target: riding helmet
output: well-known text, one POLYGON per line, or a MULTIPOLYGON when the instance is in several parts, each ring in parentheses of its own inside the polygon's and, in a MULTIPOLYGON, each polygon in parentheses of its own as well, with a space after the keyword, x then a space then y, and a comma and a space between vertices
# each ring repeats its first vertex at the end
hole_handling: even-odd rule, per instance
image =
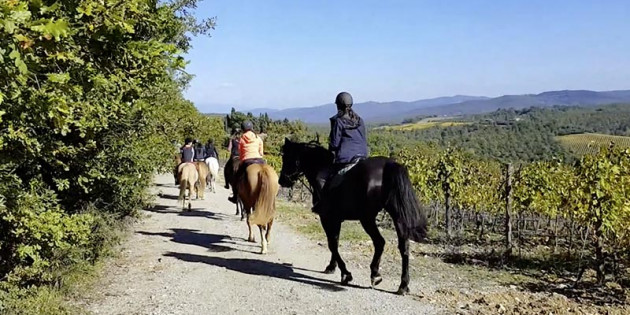
POLYGON ((253 130, 253 123, 251 121, 247 120, 242 123, 242 128, 244 132, 248 131, 253 130))
POLYGON ((336 105, 338 110, 345 110, 346 108, 350 108, 353 104, 353 100, 351 95, 347 92, 342 92, 337 95, 335 102, 336 105))

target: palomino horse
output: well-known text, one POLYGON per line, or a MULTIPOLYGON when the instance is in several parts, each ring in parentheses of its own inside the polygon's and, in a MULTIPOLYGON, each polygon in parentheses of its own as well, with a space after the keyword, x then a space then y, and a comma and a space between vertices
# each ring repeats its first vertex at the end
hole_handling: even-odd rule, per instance
POLYGON ((179 170, 178 172, 180 192, 177 200, 182 202, 182 209, 185 210, 186 208, 186 189, 188 189, 188 210, 191 211, 191 202, 193 191, 195 184, 198 180, 198 173, 196 168, 193 163, 184 163, 179 166, 179 170))
POLYGON ((226 188, 229 189, 230 184, 232 187, 233 194, 237 196, 236 211, 235 215, 241 215, 241 220, 245 219, 245 214, 243 210, 243 205, 242 201, 236 192, 236 184, 234 183, 235 179, 235 175, 239 167, 240 161, 238 156, 232 156, 226 163, 224 169, 224 173, 226 188))
POLYGON ((247 167, 245 174, 240 180, 238 184, 238 193, 241 200, 242 200, 247 219, 247 223, 249 231, 248 242, 255 242, 255 238, 252 230, 252 225, 258 225, 261 237, 261 254, 267 253, 267 247, 270 242, 270 235, 275 213, 276 204, 275 203, 277 194, 279 189, 278 180, 278 176, 271 166, 262 164, 253 164, 247 167), (266 229, 266 233, 262 232, 266 229))
MULTIPOLYGON (((341 271, 341 283, 346 284, 352 281, 352 277, 338 251, 338 245, 341 223, 346 220, 359 220, 373 241, 375 252, 370 266, 372 287, 378 285, 382 280, 379 270, 380 260, 386 242, 379 232, 376 222, 377 214, 384 208, 393 220, 398 238, 398 246, 402 259, 402 274, 398 294, 408 293, 409 275, 408 271, 409 257, 409 239, 419 242, 426 236, 426 216, 417 198, 405 167, 391 159, 380 157, 373 157, 361 161, 343 175, 339 185, 330 191, 331 204, 319 213, 321 222, 327 236, 331 259, 325 271, 332 274, 338 265, 341 271)), ((284 187, 292 187, 301 175, 305 176, 318 200, 323 187, 320 178, 332 167, 333 154, 316 143, 297 143, 286 139, 282 149, 283 162, 280 183, 284 187)))
POLYGON ((197 198, 199 198, 203 200, 205 199, 205 191, 207 182, 207 178, 209 175, 210 171, 207 164, 206 163, 202 161, 197 161, 199 162, 194 162, 194 164, 197 170, 198 174, 198 180, 195 186, 195 189, 197 194, 197 198))
POLYGON ((210 185, 210 190, 214 193, 216 193, 216 180, 218 176, 219 168, 219 163, 217 159, 218 158, 210 157, 205 159, 205 161, 209 169, 209 175, 207 179, 207 181, 210 185))

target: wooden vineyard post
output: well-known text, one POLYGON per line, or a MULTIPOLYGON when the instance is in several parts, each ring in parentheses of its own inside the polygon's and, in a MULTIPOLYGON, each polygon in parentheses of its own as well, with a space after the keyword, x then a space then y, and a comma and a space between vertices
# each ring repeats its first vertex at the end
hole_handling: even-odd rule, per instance
POLYGON ((510 256, 512 251, 512 198, 511 194, 512 186, 512 179, 513 169, 511 164, 507 164, 505 172, 505 234, 506 256, 510 256))
POLYGON ((447 234, 450 238, 452 235, 451 209, 451 197, 450 186, 448 183, 448 178, 446 179, 447 183, 444 188, 445 200, 445 222, 446 226, 447 234))

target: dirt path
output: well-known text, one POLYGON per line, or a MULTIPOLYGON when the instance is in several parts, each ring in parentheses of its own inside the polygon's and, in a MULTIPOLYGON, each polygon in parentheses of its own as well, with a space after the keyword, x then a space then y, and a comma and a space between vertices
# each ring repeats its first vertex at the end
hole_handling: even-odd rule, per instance
POLYGON ((155 208, 145 212, 147 218, 135 226, 133 235, 122 245, 122 257, 109 262, 103 278, 85 307, 95 314, 331 314, 433 314, 441 312, 432 306, 408 297, 401 297, 390 293, 397 289, 399 274, 388 275, 377 291, 369 288, 369 261, 347 261, 355 279, 352 287, 338 285, 340 274, 326 275, 321 273, 329 258, 328 249, 297 234, 279 221, 274 226, 268 255, 259 255, 259 243, 246 243, 247 227, 234 213, 234 206, 227 201, 228 191, 220 187, 216 194, 206 193, 206 200, 193 200, 193 212, 183 213, 177 205, 176 196, 178 191, 173 185, 171 175, 156 176, 156 193, 160 193, 155 208))

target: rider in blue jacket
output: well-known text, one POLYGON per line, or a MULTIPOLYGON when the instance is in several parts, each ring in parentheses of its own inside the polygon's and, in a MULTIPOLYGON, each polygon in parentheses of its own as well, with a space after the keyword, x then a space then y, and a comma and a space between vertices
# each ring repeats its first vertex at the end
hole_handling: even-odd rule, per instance
POLYGON ((325 206, 326 197, 330 188, 330 183, 337 174, 348 165, 353 164, 360 160, 368 157, 368 149, 366 128, 363 119, 352 110, 353 100, 351 95, 346 92, 342 92, 337 95, 335 103, 337 107, 338 113, 334 116, 330 118, 331 126, 331 130, 329 138, 329 150, 334 154, 333 166, 330 174, 322 191, 322 198, 314 205, 312 210, 317 213, 321 213, 321 209, 325 206))

